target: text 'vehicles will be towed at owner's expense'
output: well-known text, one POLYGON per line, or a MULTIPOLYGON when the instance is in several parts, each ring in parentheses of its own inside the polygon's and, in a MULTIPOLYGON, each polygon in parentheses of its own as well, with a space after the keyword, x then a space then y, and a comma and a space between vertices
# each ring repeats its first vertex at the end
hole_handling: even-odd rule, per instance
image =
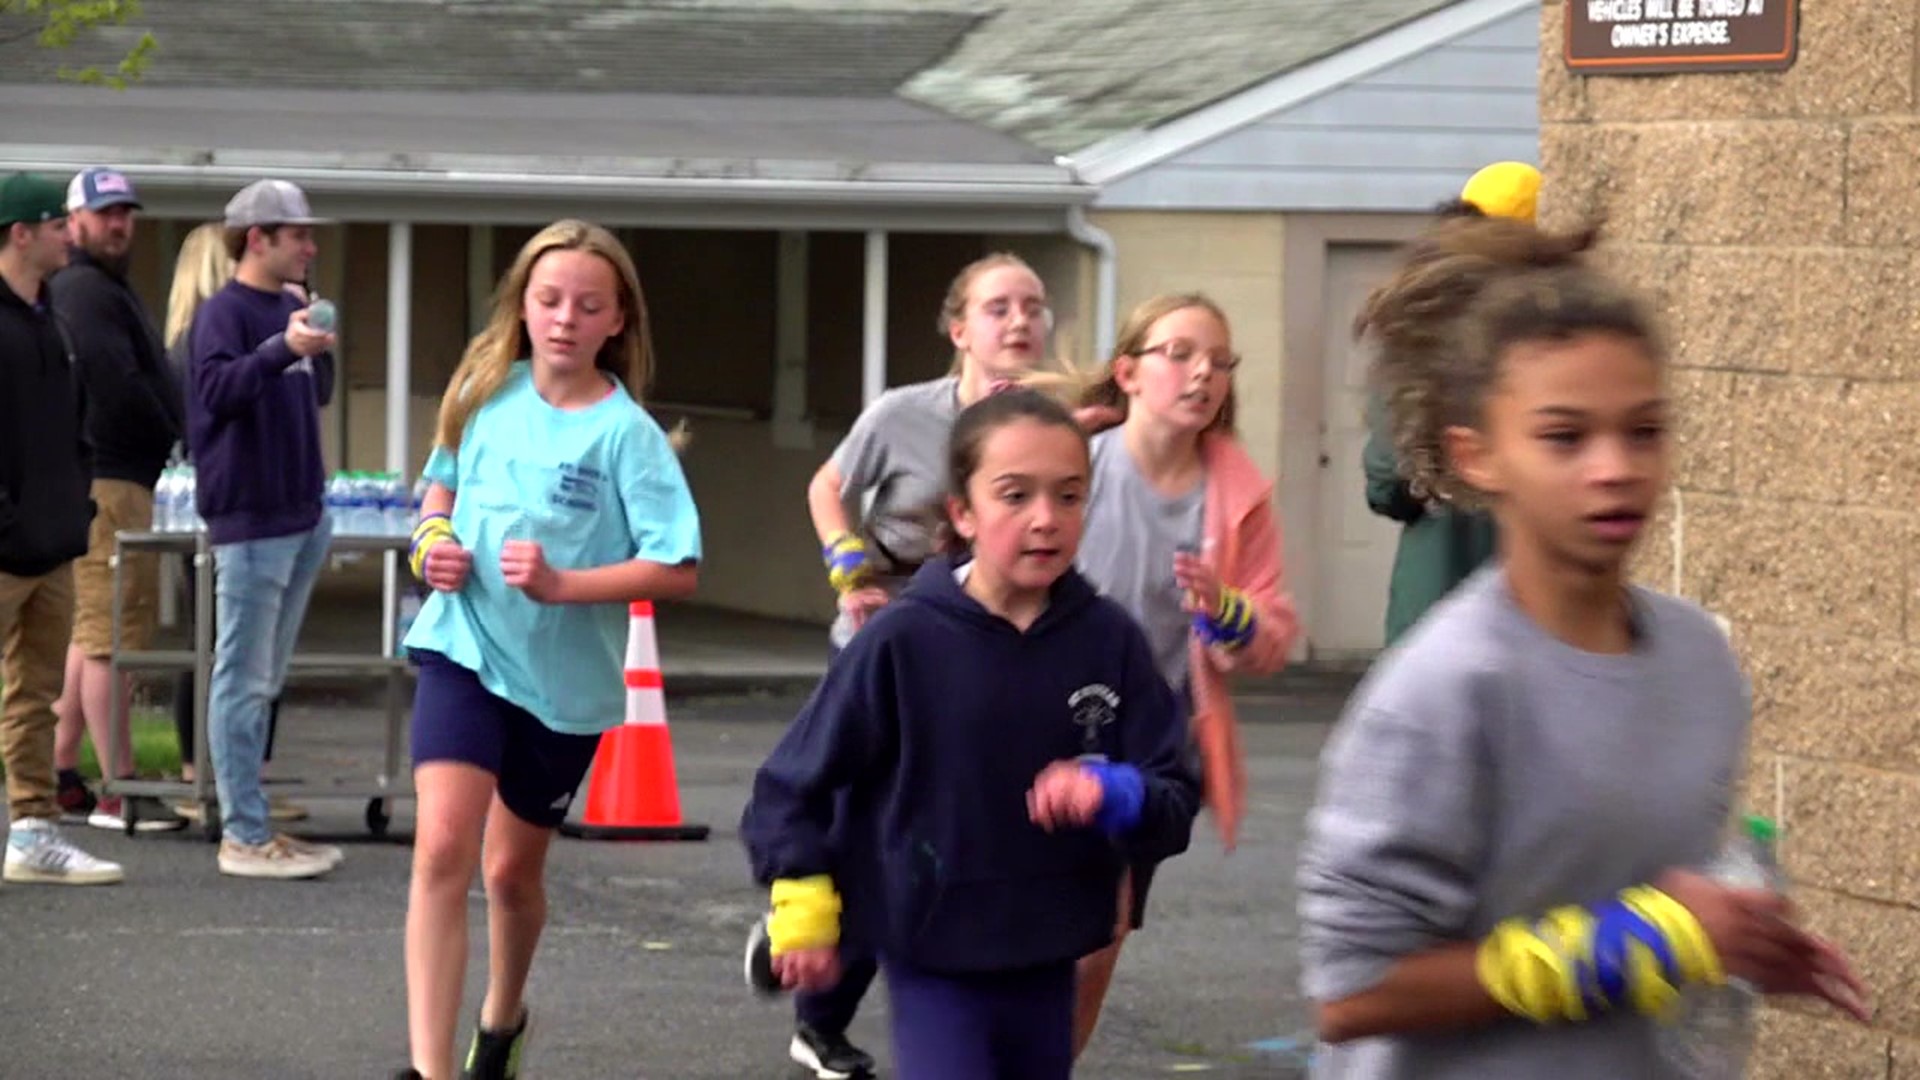
POLYGON ((1567 0, 1565 59, 1570 70, 1587 75, 1659 74, 1713 71, 1776 71, 1791 68, 1797 56, 1798 0, 1567 0))

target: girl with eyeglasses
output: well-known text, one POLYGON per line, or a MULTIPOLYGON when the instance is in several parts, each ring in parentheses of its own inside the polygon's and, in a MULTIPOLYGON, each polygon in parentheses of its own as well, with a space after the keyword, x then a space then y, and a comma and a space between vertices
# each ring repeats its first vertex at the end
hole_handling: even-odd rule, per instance
MULTIPOLYGON (((1078 403, 1124 417, 1091 440, 1092 488, 1078 568, 1102 592, 1126 608, 1144 628, 1159 671, 1191 711, 1190 731, 1199 757, 1205 799, 1225 847, 1233 849, 1245 805, 1245 765, 1227 678, 1237 672, 1271 673, 1283 666, 1300 627, 1282 573, 1280 530, 1271 506, 1273 487, 1233 435, 1235 355, 1228 318, 1216 303, 1197 293, 1154 297, 1135 309, 1121 327, 1114 356, 1078 403)), ((1136 863, 1124 883, 1114 943, 1080 962, 1075 1026, 1076 1055, 1092 1036, 1127 932, 1141 927, 1154 864, 1136 863)))

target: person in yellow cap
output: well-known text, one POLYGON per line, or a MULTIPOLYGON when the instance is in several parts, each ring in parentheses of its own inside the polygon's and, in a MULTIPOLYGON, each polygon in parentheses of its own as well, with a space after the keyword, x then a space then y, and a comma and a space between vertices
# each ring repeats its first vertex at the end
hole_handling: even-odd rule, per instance
POLYGON ((1507 218, 1533 223, 1536 219, 1537 203, 1542 177, 1537 169, 1524 163, 1507 161, 1488 165, 1474 174, 1461 191, 1459 201, 1472 207, 1484 216, 1507 218))
MULTIPOLYGON (((1377 392, 1369 397, 1368 412, 1370 435, 1362 455, 1368 505, 1374 512, 1403 524, 1389 583, 1383 642, 1390 647, 1436 603, 1492 556, 1496 544, 1492 520, 1485 512, 1469 511, 1413 496, 1397 457, 1383 402, 1377 392)), ((1534 166, 1507 160, 1483 167, 1468 180, 1458 197, 1441 205, 1436 212, 1441 220, 1465 216, 1503 217, 1534 223, 1542 175, 1534 166)))

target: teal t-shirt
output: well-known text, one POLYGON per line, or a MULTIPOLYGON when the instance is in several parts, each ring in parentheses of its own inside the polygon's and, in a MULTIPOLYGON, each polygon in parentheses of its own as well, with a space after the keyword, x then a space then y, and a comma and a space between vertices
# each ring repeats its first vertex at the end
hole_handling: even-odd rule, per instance
POLYGON ((468 421, 458 451, 435 447, 424 476, 456 492, 452 523, 457 540, 474 554, 471 574, 458 593, 433 592, 404 641, 405 647, 436 651, 474 672, 489 691, 525 709, 557 732, 593 735, 620 723, 624 716, 624 660, 629 621, 625 604, 541 604, 505 583, 498 563, 505 541, 530 540, 540 543, 547 563, 558 569, 590 569, 637 558, 673 566, 701 558, 698 515, 675 452, 659 425, 622 389, 583 409, 558 410, 538 396, 527 361, 517 362, 505 385, 468 421))

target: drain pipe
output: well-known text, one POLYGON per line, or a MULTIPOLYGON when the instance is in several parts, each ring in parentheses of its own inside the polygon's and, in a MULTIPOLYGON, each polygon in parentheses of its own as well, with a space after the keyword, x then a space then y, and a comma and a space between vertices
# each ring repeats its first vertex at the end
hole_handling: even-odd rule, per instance
POLYGON ((1082 206, 1076 205, 1067 210, 1067 232, 1077 241, 1092 249, 1096 257, 1096 290, 1093 339, 1095 347, 1093 361, 1095 365, 1103 364, 1111 355, 1116 329, 1117 309, 1117 248, 1110 234, 1090 222, 1082 206))

